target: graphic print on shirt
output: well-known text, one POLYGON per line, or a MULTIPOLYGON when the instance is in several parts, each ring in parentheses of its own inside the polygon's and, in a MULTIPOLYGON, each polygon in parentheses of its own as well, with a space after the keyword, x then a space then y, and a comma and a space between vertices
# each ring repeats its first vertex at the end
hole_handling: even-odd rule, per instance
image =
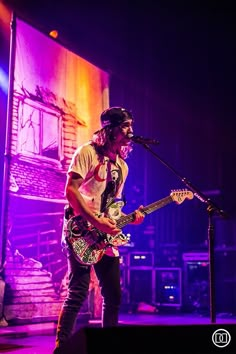
POLYGON ((99 171, 101 166, 106 164, 104 163, 99 163, 96 167, 94 171, 94 177, 98 182, 102 182, 105 181, 105 178, 101 178, 99 175, 99 171))
POLYGON ((122 181, 122 173, 121 168, 110 161, 109 160, 107 167, 108 167, 107 180, 107 184, 105 189, 101 196, 101 212, 105 212, 108 207, 114 200, 117 194, 117 192, 122 181))

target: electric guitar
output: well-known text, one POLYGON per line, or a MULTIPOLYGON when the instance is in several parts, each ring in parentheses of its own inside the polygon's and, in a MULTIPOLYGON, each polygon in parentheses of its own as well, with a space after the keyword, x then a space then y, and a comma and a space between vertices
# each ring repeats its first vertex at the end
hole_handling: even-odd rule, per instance
MULTIPOLYGON (((71 216, 68 221, 65 229, 66 233, 66 240, 68 245, 75 257, 81 264, 90 265, 97 263, 103 256, 108 246, 113 246, 118 247, 127 244, 129 241, 129 236, 122 233, 122 232, 115 235, 106 234, 96 228, 81 216, 71 216)), ((169 196, 143 207, 142 211, 145 216, 173 202, 180 204, 186 199, 193 199, 193 194, 190 190, 172 190, 169 196)), ((121 229, 133 221, 135 217, 135 212, 126 215, 122 215, 121 210, 124 205, 123 201, 116 201, 109 208, 106 216, 116 221, 117 227, 121 229)))

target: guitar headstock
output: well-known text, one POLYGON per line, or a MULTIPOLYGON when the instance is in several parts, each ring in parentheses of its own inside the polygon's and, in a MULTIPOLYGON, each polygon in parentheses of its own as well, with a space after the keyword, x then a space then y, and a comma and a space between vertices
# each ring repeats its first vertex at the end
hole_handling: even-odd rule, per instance
POLYGON ((172 190, 170 195, 173 201, 177 203, 177 204, 181 204, 185 199, 193 199, 194 196, 192 191, 190 191, 185 189, 181 189, 179 190, 172 190))

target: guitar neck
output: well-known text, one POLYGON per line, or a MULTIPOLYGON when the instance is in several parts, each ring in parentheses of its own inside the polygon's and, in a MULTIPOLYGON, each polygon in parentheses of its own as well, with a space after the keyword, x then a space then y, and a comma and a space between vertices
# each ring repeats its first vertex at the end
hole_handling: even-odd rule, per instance
MULTIPOLYGON (((170 195, 160 200, 150 204, 145 207, 143 207, 142 212, 146 215, 151 213, 171 203, 173 200, 170 195)), ((117 221, 117 225, 120 229, 133 221, 134 221, 135 215, 135 214, 133 211, 132 213, 123 216, 117 221)))

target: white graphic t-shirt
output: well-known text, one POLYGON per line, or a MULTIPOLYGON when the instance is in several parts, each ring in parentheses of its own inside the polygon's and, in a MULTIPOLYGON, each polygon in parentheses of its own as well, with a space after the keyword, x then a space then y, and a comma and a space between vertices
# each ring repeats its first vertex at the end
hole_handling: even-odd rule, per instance
MULTIPOLYGON (((117 155, 116 161, 112 161, 106 156, 101 160, 94 147, 89 142, 79 147, 78 147, 73 156, 67 173, 73 172, 77 173, 83 178, 83 182, 79 189, 80 192, 90 209, 95 213, 105 212, 105 210, 114 199, 121 199, 124 184, 128 174, 128 166, 126 162, 117 155)), ((114 247, 107 247, 105 254, 112 256, 119 256, 118 248, 114 247)))

